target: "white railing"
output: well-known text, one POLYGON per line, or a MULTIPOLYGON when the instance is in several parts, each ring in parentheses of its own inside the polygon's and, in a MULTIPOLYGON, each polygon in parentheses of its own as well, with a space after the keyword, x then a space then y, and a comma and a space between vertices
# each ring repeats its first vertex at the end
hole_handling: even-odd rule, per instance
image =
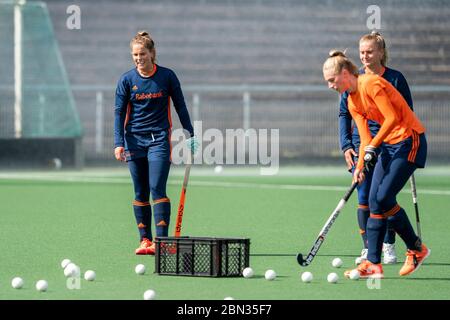
MULTIPOLYGON (((264 126, 280 129, 280 155, 287 154, 295 158, 311 156, 335 157, 340 156, 337 128, 338 96, 324 85, 210 85, 184 85, 183 89, 187 103, 191 111, 192 121, 204 121, 204 127, 241 128, 246 129, 264 126), (284 110, 277 113, 272 106, 284 106, 284 110), (228 117, 229 113, 233 113, 233 122, 228 117), (222 101, 223 97, 231 97, 226 102, 222 101), (225 119, 219 119, 219 111, 225 119), (265 119, 266 110, 271 112, 265 119)), ((113 110, 115 86, 100 86, 72 85, 72 89, 84 130, 83 146, 87 157, 98 159, 110 159, 112 144, 113 110)), ((416 111, 427 127, 429 142, 429 154, 442 158, 446 156, 450 159, 450 130, 447 125, 450 120, 450 86, 411 86, 416 111)), ((10 116, 2 117, 5 113, 12 112, 14 86, 0 86, 0 137, 5 136, 5 128, 9 128, 7 134, 11 134, 11 124, 4 122, 12 119, 10 116)), ((41 85, 23 89, 43 91, 59 89, 58 87, 41 85)), ((173 116, 175 124, 178 117, 173 116)))

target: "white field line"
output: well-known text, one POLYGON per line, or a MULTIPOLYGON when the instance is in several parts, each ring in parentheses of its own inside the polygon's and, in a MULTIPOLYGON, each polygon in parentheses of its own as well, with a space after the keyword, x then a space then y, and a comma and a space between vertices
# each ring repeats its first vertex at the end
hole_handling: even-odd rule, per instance
MULTIPOLYGON (((271 189, 317 191, 347 191, 349 187, 343 186, 333 186, 325 185, 321 186, 315 185, 279 184, 267 184, 240 182, 208 181, 200 181, 191 179, 188 184, 192 186, 205 187, 234 188, 255 189, 271 189)), ((111 177, 96 177, 70 176, 58 174, 26 174, 0 173, 0 179, 9 180, 42 181, 49 181, 93 183, 105 183, 132 184, 131 179, 128 177, 117 178, 111 177)), ((445 196, 450 196, 450 190, 436 190, 419 188, 418 194, 440 195, 445 196)), ((177 180, 169 179, 168 184, 171 185, 182 185, 182 180, 177 180)), ((406 188, 400 192, 404 193, 410 193, 411 191, 405 187, 406 188)))

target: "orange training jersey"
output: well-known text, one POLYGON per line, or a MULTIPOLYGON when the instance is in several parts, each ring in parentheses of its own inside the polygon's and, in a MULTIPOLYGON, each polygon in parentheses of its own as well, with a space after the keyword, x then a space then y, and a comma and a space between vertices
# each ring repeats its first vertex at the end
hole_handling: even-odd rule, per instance
POLYGON ((414 131, 420 134, 425 132, 425 128, 415 114, 410 108, 401 94, 386 80, 378 75, 368 74, 358 75, 357 84, 357 90, 349 95, 348 100, 348 104, 349 110, 358 128, 361 139, 359 163, 357 167, 361 170, 363 163, 364 147, 370 144, 376 148, 383 142, 390 144, 396 144, 410 137, 414 131), (373 120, 381 125, 380 130, 372 140, 368 125, 368 120, 373 120))

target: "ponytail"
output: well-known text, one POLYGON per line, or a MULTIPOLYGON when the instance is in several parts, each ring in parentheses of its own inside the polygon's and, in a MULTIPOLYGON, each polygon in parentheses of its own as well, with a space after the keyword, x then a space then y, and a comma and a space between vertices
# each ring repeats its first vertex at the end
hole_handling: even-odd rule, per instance
POLYGON ((349 58, 347 58, 344 52, 337 50, 332 50, 329 52, 329 56, 327 59, 324 63, 323 68, 324 70, 328 69, 332 69, 334 72, 334 74, 339 74, 341 73, 343 69, 345 69, 355 76, 358 76, 359 74, 358 68, 356 66, 349 58))

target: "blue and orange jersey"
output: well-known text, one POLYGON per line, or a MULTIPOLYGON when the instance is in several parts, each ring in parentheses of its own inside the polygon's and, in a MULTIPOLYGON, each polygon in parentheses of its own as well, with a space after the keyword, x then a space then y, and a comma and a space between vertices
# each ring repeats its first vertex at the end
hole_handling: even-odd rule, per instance
MULTIPOLYGON (((360 140, 358 130, 352 123, 352 118, 348 109, 348 93, 344 92, 340 97, 339 116, 339 133, 341 150, 344 151, 351 148, 355 150, 359 149, 360 140)), ((413 103, 410 90, 407 81, 401 72, 384 66, 384 69, 381 76, 392 84, 401 94, 409 105, 412 110, 413 108, 413 103)), ((369 126, 372 136, 376 135, 379 129, 380 125, 373 121, 369 121, 369 126)), ((360 74, 364 74, 364 68, 360 70, 360 74)))
POLYGON ((363 165, 364 147, 370 144, 375 147, 379 146, 384 142, 388 144, 396 144, 406 139, 415 133, 420 134, 425 132, 425 128, 417 117, 401 94, 397 91, 395 87, 385 79, 377 75, 364 74, 357 77, 357 89, 348 96, 348 108, 358 128, 361 140, 357 168, 362 169, 363 165), (378 122, 381 126, 377 134, 372 138, 368 122, 370 120, 378 122))
POLYGON ((164 130, 170 130, 172 125, 170 105, 170 99, 172 99, 182 125, 193 137, 194 132, 179 81, 175 73, 169 69, 155 64, 153 72, 149 77, 142 77, 135 68, 123 74, 119 80, 117 85, 115 97, 115 106, 114 141, 115 147, 124 147, 124 132, 131 133, 149 133, 164 130))

